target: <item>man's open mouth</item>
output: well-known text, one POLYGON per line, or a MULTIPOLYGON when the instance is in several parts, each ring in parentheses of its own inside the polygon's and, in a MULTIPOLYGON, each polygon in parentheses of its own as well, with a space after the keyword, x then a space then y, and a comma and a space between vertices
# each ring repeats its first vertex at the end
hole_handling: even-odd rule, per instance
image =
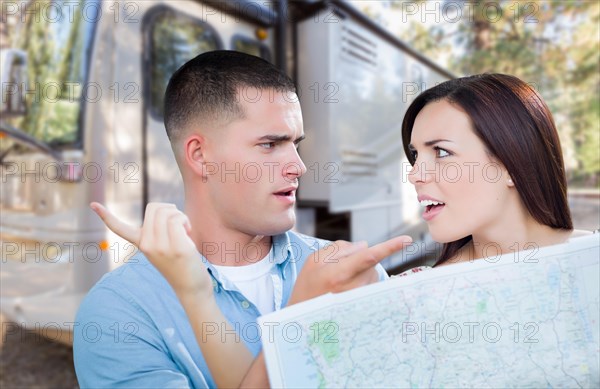
POLYGON ((290 196, 294 194, 294 190, 289 190, 291 191, 284 191, 275 193, 275 195, 282 196, 290 196))

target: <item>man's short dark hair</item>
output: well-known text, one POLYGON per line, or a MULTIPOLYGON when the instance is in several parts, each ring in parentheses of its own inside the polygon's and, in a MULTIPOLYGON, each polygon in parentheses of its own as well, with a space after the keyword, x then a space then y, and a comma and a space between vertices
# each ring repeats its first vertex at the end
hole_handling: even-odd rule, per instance
POLYGON ((207 52, 199 55, 183 65, 173 74, 166 89, 164 108, 164 120, 167 133, 171 141, 176 140, 188 126, 201 122, 218 123, 226 122, 244 116, 244 112, 239 103, 238 91, 243 88, 255 88, 260 90, 271 89, 282 93, 295 92, 295 86, 291 79, 272 64, 262 58, 239 52, 222 50, 207 52))

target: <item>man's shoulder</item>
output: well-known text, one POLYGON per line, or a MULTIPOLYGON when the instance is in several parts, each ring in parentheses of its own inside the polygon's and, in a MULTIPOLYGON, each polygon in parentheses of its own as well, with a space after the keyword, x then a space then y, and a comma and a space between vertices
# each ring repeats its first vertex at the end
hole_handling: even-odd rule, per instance
POLYGON ((130 290, 132 283, 144 283, 143 284, 159 282, 161 285, 164 279, 160 273, 141 252, 138 252, 122 265, 104 275, 93 288, 98 288, 107 287, 120 289, 122 287, 130 290))
POLYGON ((210 387, 212 383, 183 307, 179 303, 176 295, 166 280, 143 255, 138 254, 118 268, 106 274, 88 293, 80 305, 75 321, 77 329, 73 334, 74 364, 81 387, 190 387, 192 381, 196 387, 210 387))
POLYGON ((137 253, 124 264, 104 275, 90 290, 82 302, 79 311, 80 314, 86 312, 86 307, 90 308, 94 312, 105 310, 117 312, 116 307, 124 305, 145 305, 144 301, 148 301, 149 296, 158 295, 164 296, 169 295, 169 291, 172 291, 171 287, 157 269, 147 260, 143 254, 137 253))

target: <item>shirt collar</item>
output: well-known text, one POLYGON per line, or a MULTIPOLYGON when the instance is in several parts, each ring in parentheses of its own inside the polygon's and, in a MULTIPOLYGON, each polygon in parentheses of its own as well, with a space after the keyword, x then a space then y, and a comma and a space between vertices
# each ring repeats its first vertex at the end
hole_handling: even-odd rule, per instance
MULTIPOLYGON (((299 246, 295 251, 290 239, 289 232, 286 232, 278 235, 272 236, 272 243, 271 250, 269 254, 270 260, 283 269, 290 261, 294 261, 299 254, 299 246)), ((212 279, 214 291, 218 293, 221 289, 232 290, 237 290, 234 284, 218 272, 212 264, 202 255, 201 255, 203 263, 204 263, 212 279)))

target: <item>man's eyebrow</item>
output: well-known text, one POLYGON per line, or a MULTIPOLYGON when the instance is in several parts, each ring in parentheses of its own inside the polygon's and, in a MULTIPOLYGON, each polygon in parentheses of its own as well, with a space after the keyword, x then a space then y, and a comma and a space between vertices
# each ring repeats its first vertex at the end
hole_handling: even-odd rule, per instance
MULTIPOLYGON (((451 140, 443 139, 437 139, 429 141, 428 141, 423 144, 427 147, 428 147, 432 146, 440 142, 452 142, 451 140)), ((408 145, 408 149, 412 151, 416 150, 415 149, 415 148, 412 143, 408 145)))
MULTIPOLYGON (((280 142, 289 141, 291 140, 291 136, 287 135, 264 135, 257 140, 262 141, 280 142)), ((305 139, 305 135, 303 135, 294 140, 296 144, 305 139)))
POLYGON ((257 140, 261 141, 265 141, 265 140, 274 142, 287 141, 291 140, 291 137, 288 135, 264 135, 257 140))

